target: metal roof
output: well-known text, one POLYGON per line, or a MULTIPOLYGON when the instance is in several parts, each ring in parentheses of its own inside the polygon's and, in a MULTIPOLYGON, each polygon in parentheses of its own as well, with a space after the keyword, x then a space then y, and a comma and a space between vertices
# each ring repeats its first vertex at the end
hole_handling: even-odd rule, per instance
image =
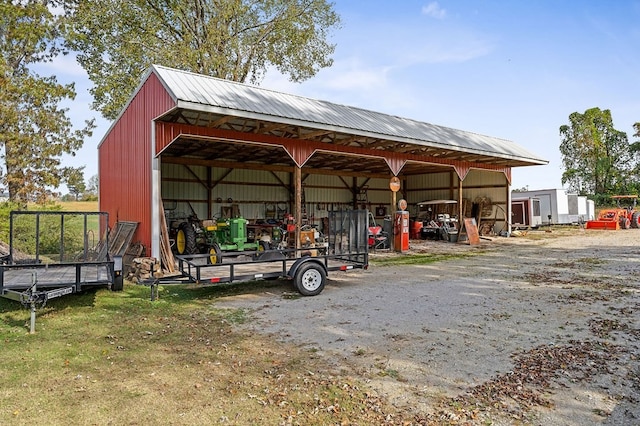
POLYGON ((159 78, 181 109, 199 111, 298 126, 409 144, 514 160, 520 165, 538 165, 549 163, 511 141, 503 139, 367 110, 270 90, 258 87, 156 65, 148 72, 154 72, 159 78))

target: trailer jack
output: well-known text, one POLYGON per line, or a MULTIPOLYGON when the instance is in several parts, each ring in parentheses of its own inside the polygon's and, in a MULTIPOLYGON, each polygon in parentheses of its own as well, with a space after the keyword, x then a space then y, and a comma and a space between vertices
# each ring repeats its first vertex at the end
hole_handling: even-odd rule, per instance
POLYGON ((30 310, 30 334, 35 334, 36 311, 45 307, 48 300, 70 294, 75 292, 75 286, 63 287, 51 290, 41 291, 37 291, 37 275, 34 271, 32 274, 32 283, 30 287, 24 291, 20 292, 13 290, 5 290, 5 294, 2 296, 18 301, 26 308, 30 310))

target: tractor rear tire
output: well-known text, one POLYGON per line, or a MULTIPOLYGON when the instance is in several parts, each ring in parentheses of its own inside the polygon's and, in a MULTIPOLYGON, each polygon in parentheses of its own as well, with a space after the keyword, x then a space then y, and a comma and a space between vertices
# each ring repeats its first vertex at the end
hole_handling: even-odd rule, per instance
POLYGON ((270 243, 266 241, 260 241, 258 251, 263 252, 271 249, 270 243))
POLYGON ((621 217, 620 220, 620 227, 623 229, 630 229, 631 225, 631 221, 629 218, 625 217, 621 217))
POLYGON ((198 252, 197 248, 196 235, 195 231, 192 225, 187 222, 183 222, 180 226, 177 233, 176 240, 176 250, 179 255, 186 255, 195 254, 198 252))
POLYGON ((631 227, 634 228, 640 228, 640 212, 635 212, 632 214, 631 223, 631 227))
POLYGON ((269 242, 265 241, 259 241, 258 246, 256 250, 256 252, 253 257, 253 260, 260 260, 265 253, 265 251, 266 251, 270 250, 270 246, 269 242))
POLYGON ((218 244, 214 243, 209 249, 209 256, 207 260, 209 264, 218 264, 222 263, 221 249, 219 248, 218 244))

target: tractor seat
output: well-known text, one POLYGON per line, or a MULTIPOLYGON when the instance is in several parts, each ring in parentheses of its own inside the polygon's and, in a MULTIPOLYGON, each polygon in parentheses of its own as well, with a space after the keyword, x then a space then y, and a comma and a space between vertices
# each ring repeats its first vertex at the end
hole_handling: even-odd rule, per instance
POLYGON ((386 248, 388 238, 387 233, 383 231, 381 226, 374 226, 368 228, 369 233, 368 238, 368 244, 369 248, 374 250, 378 249, 382 249, 386 248))

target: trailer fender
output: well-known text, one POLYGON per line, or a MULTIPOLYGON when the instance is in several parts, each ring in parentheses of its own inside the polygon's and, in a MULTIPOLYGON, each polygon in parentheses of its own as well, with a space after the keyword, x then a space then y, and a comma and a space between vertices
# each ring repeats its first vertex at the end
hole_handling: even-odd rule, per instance
POLYGON ((320 259, 306 255, 295 261, 289 270, 287 277, 292 279, 301 265, 308 262, 312 262, 316 263, 322 267, 326 275, 328 271, 324 263, 320 259))
POLYGON ((295 288, 304 296, 314 296, 322 292, 324 288, 328 271, 325 265, 319 260, 310 256, 304 256, 296 261, 289 270, 287 277, 293 279, 295 288))

